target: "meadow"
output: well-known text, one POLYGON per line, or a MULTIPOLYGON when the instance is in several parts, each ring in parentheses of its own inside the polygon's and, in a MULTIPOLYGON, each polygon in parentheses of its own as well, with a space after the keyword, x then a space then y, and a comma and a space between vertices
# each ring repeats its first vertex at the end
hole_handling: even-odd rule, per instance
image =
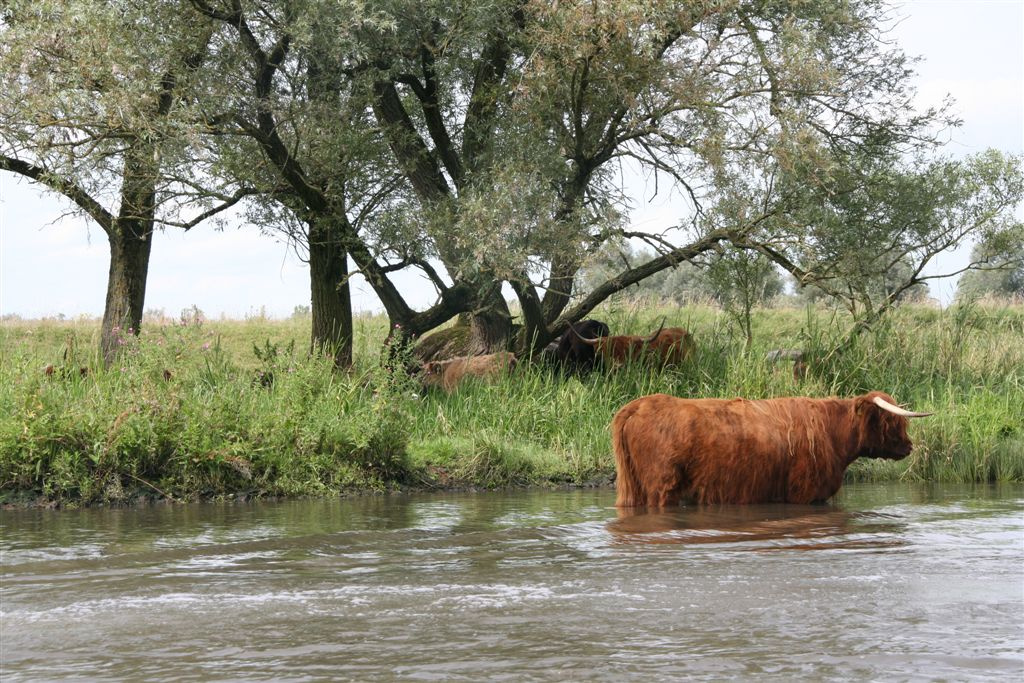
POLYGON ((388 323, 382 315, 357 315, 353 372, 334 372, 326 359, 308 353, 309 319, 204 320, 197 312, 174 319, 149 317, 138 336, 124 335, 121 361, 104 370, 97 355, 99 324, 97 320, 4 320, 0 328, 0 502, 11 504, 120 504, 151 500, 315 496, 414 488, 479 488, 608 485, 615 474, 607 426, 618 407, 639 396, 660 391, 683 397, 849 396, 874 389, 887 391, 903 404, 936 415, 911 423, 915 452, 902 462, 859 461, 847 472, 847 480, 901 480, 960 482, 1024 481, 1024 304, 993 301, 941 309, 923 305, 903 306, 841 354, 826 354, 850 328, 844 313, 822 308, 766 308, 754 311, 753 344, 747 350, 727 314, 710 305, 679 307, 634 300, 594 311, 616 333, 648 333, 662 321, 691 329, 697 343, 697 357, 681 367, 660 371, 640 367, 568 379, 530 362, 499 382, 466 385, 451 395, 424 393, 414 380, 382 363, 381 345, 388 323), (794 379, 791 362, 769 363, 764 353, 777 348, 804 349, 813 360, 806 378, 794 379))

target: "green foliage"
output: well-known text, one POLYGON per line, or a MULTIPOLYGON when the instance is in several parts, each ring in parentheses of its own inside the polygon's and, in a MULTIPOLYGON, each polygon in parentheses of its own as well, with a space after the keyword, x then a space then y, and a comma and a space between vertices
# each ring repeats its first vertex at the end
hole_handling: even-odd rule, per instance
MULTIPOLYGON (((836 285, 842 292, 855 292, 865 300, 881 302, 893 293, 895 301, 922 303, 929 298, 929 288, 923 281, 904 288, 905 284, 915 277, 914 265, 907 257, 890 264, 884 272, 871 274, 863 279, 862 284, 855 288, 838 279, 827 288, 835 292, 836 285)), ((844 296, 835 296, 812 283, 798 288, 796 296, 808 302, 839 306, 844 304, 844 296)))
POLYGON ((1004 240, 1000 243, 979 242, 972 250, 971 260, 983 265, 984 269, 968 271, 959 280, 956 295, 957 301, 966 302, 988 296, 1024 298, 1024 234, 1011 241, 1004 240))
POLYGON ((285 347, 283 353, 279 343, 273 343, 268 338, 261 347, 255 344, 253 346, 253 353, 262 366, 256 371, 254 380, 263 386, 271 386, 274 382, 276 373, 282 371, 293 371, 293 361, 295 340, 291 339, 285 347))
POLYGON ((180 219, 183 208, 209 208, 213 199, 182 190, 177 181, 183 177, 192 188, 206 156, 198 151, 202 115, 192 108, 197 102, 202 80, 185 74, 208 47, 211 25, 184 3, 98 3, 85 0, 11 0, 5 2, 0 31, 0 157, 16 158, 46 170, 43 176, 30 176, 50 190, 66 195, 106 230, 111 228, 99 213, 118 202, 117 185, 131 189, 140 184, 158 187, 156 202, 160 216, 171 222, 180 219), (141 148, 149 151, 148 158, 133 157, 141 148), (175 107, 161 101, 166 96, 174 97, 175 107))
POLYGON ((741 330, 745 340, 745 346, 749 347, 753 341, 752 314, 754 307, 782 292, 781 278, 773 263, 758 252, 732 248, 727 248, 718 253, 711 259, 708 271, 708 279, 717 294, 717 299, 732 320, 741 330))
POLYGON ((749 347, 723 310, 705 306, 663 307, 636 303, 594 312, 618 331, 644 333, 665 322, 692 330, 699 349, 694 360, 659 373, 643 366, 570 379, 524 363, 511 376, 492 383, 469 383, 452 394, 421 394, 415 380, 403 371, 404 351, 382 355, 377 345, 388 329, 382 317, 361 317, 356 324, 356 374, 337 373, 328 358, 290 356, 288 339, 304 338, 309 332, 293 320, 150 325, 130 342, 120 364, 104 371, 96 359, 75 351, 74 364, 89 367, 89 373, 44 374, 44 366, 60 359, 71 338, 79 350, 98 334, 95 324, 80 322, 6 322, 0 331, 0 491, 3 498, 44 498, 71 504, 132 501, 141 495, 187 500, 210 497, 323 495, 400 486, 498 487, 543 484, 610 482, 614 469, 607 426, 616 410, 634 397, 656 392, 692 397, 717 396, 848 395, 881 388, 915 409, 936 411, 936 416, 912 422, 915 453, 902 462, 857 461, 850 471, 850 479, 909 479, 955 481, 1024 480, 1024 347, 1024 312, 1019 305, 972 304, 945 310, 916 306, 904 307, 841 354, 825 355, 844 334, 849 321, 837 312, 808 309, 755 309, 751 319, 755 342, 749 347), (796 381, 789 362, 766 363, 765 352, 774 348, 801 348, 811 360, 807 379, 796 381), (251 378, 269 359, 277 375, 272 386, 265 388, 251 378))
MULTIPOLYGON (((962 159, 907 157, 891 146, 873 145, 839 152, 823 183, 810 184, 801 172, 784 175, 776 189, 781 200, 779 215, 765 221, 758 237, 746 241, 747 246, 763 252, 792 273, 803 286, 812 285, 843 303, 857 320, 871 325, 898 302, 922 297, 924 282, 938 274, 925 275, 925 270, 936 256, 979 239, 985 245, 966 268, 970 269, 990 263, 1011 264, 1020 257, 1024 236, 1024 225, 1016 214, 1024 195, 1024 167, 1021 157, 990 150, 962 159)), ((766 195, 753 195, 750 201, 757 205, 768 201, 766 195)))

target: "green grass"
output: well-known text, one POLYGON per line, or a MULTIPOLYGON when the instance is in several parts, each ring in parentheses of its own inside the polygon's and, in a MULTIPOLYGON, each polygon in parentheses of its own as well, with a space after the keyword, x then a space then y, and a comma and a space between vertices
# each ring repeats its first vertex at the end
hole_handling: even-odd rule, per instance
POLYGON ((919 410, 933 410, 936 416, 912 422, 915 454, 900 463, 859 460, 848 472, 848 480, 1024 481, 1024 305, 993 304, 946 310, 923 307, 902 308, 841 356, 826 356, 848 327, 844 317, 824 310, 766 309, 755 312, 754 346, 746 353, 725 314, 711 307, 669 308, 634 302, 595 312, 617 332, 649 333, 662 321, 691 329, 699 346, 695 360, 683 367, 658 373, 639 367, 581 378, 562 378, 527 364, 500 382, 466 385, 453 395, 421 393, 412 382, 379 366, 379 344, 388 326, 381 316, 359 316, 355 342, 356 369, 351 375, 333 372, 327 360, 307 356, 309 321, 263 319, 182 324, 149 320, 139 338, 128 338, 120 361, 104 371, 97 360, 98 322, 6 321, 0 327, 0 496, 7 501, 51 500, 66 504, 131 501, 143 494, 184 500, 238 496, 314 496, 406 486, 495 487, 610 482, 614 469, 607 424, 621 404, 657 391, 688 397, 847 396, 878 388, 919 410), (815 354, 810 375, 800 383, 792 377, 792 363, 767 364, 763 354, 772 348, 803 348, 815 354), (269 388, 258 379, 269 374, 275 379, 269 388))

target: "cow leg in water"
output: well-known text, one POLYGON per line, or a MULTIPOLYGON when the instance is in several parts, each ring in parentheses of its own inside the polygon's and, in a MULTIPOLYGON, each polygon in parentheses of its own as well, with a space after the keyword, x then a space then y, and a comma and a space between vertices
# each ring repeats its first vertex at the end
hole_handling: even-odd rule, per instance
POLYGON ((647 505, 651 507, 666 507, 680 505, 683 480, 683 472, 681 467, 672 462, 663 462, 649 469, 644 479, 647 505))

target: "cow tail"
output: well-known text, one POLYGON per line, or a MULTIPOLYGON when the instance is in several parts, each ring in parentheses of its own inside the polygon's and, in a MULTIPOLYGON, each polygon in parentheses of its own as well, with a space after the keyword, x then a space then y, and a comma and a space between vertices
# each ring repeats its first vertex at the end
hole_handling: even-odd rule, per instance
POLYGON ((612 443, 616 466, 616 507, 633 507, 641 504, 638 500, 641 493, 639 483, 636 479, 632 455, 629 451, 625 432, 628 419, 632 416, 632 411, 619 410, 612 422, 612 443))

